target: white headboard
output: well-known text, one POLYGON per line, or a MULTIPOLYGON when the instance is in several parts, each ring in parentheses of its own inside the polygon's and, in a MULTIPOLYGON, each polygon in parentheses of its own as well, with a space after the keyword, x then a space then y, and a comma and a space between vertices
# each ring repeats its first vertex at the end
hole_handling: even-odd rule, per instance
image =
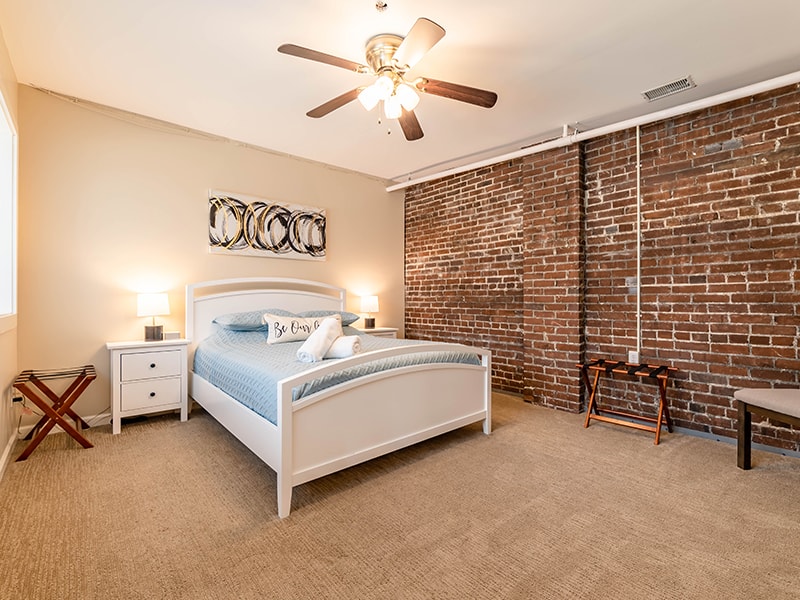
POLYGON ((191 356, 196 345, 211 333, 213 319, 217 316, 233 312, 240 312, 271 308, 280 308, 294 312, 313 310, 337 310, 341 311, 345 310, 346 290, 329 284, 299 279, 283 278, 242 278, 202 282, 186 285, 186 336, 190 340, 189 351, 191 356))

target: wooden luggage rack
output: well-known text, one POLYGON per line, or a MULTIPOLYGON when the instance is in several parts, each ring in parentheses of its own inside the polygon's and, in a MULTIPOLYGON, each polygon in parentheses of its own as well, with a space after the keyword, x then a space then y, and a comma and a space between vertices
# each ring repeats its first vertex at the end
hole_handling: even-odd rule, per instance
POLYGON ((667 387, 670 374, 678 370, 677 368, 665 365, 636 364, 599 358, 594 358, 585 363, 576 365, 581 371, 581 376, 589 394, 589 400, 584 427, 588 427, 591 420, 596 420, 634 428, 655 433, 655 445, 659 444, 661 427, 666 426, 669 432, 673 431, 667 400, 667 387), (602 409, 598 406, 596 397, 601 374, 611 377, 616 374, 625 376, 656 380, 659 391, 658 414, 655 418, 618 410, 602 409))
POLYGON ((16 389, 43 411, 44 415, 24 439, 31 440, 16 461, 25 461, 55 425, 59 426, 85 448, 91 448, 92 444, 78 431, 82 427, 89 427, 82 418, 73 411, 71 406, 97 376, 93 364, 78 367, 56 370, 25 370, 18 375, 13 384, 16 389), (45 381, 59 379, 73 379, 61 396, 54 392, 45 381), (65 417, 73 419, 77 427, 73 426, 65 417))

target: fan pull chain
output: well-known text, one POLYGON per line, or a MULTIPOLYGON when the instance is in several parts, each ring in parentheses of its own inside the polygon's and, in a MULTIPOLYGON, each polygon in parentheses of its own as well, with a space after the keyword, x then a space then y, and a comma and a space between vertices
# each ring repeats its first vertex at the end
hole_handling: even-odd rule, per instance
MULTIPOLYGON (((377 124, 379 127, 382 126, 382 119, 379 117, 377 120, 377 124)), ((391 128, 387 128, 387 135, 391 135, 392 131, 391 132, 391 128)))

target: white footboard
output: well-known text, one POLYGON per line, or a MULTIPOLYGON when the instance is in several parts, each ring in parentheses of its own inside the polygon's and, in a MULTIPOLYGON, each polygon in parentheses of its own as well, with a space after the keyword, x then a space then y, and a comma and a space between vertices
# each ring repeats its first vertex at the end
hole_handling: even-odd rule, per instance
POLYGON ((379 358, 414 352, 464 352, 465 346, 442 344, 426 344, 369 353, 321 367, 279 383, 279 417, 283 474, 279 473, 278 505, 281 518, 289 514, 292 487, 471 423, 482 421, 485 434, 491 431, 490 356, 486 350, 474 348, 468 350, 481 357, 481 364, 438 363, 399 368, 372 374, 320 392, 292 403, 291 390, 298 385, 332 371, 379 358))

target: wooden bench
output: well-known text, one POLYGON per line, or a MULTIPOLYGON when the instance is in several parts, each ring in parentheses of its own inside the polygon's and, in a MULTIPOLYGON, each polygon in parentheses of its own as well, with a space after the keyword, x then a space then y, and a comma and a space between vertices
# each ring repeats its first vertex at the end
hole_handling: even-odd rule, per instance
POLYGON ((751 468, 751 427, 753 414, 768 418, 772 420, 800 427, 800 389, 796 388, 785 389, 781 388, 763 388, 759 389, 742 389, 734 392, 734 397, 737 401, 738 419, 737 467, 747 470, 751 468))

